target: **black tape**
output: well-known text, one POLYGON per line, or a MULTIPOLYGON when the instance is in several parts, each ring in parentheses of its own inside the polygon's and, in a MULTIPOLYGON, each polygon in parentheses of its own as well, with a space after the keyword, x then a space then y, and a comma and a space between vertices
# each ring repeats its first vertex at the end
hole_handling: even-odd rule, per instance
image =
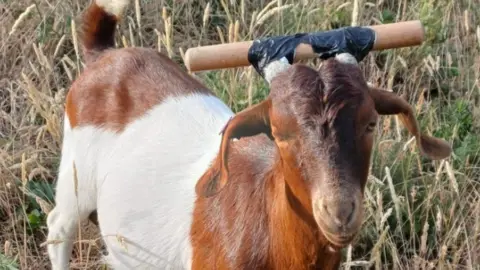
POLYGON ((270 63, 285 57, 291 65, 294 59, 296 47, 301 43, 310 44, 314 52, 318 54, 319 58, 326 59, 340 53, 346 52, 351 54, 356 58, 358 62, 362 61, 368 53, 372 50, 375 40, 375 33, 373 29, 364 27, 344 27, 335 30, 310 33, 299 33, 294 35, 270 37, 263 38, 255 40, 249 50, 248 59, 250 63, 263 78, 264 74, 264 68, 270 63))

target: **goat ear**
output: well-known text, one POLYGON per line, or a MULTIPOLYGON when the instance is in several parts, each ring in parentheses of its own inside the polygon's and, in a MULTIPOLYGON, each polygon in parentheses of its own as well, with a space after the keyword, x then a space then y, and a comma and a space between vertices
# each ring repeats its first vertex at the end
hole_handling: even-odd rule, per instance
POLYGON ((196 184, 196 191, 197 195, 201 195, 207 197, 213 196, 223 189, 229 179, 228 162, 228 157, 230 142, 231 139, 253 136, 263 133, 273 140, 273 137, 271 133, 270 120, 269 116, 271 105, 271 100, 269 99, 262 102, 242 111, 229 120, 221 132, 223 134, 220 149, 218 160, 220 167, 219 175, 211 177, 204 177, 196 184))
POLYGON ((432 159, 442 159, 447 157, 451 154, 452 150, 451 146, 444 140, 426 135, 421 133, 419 126, 415 117, 413 109, 407 101, 396 94, 392 92, 374 87, 370 87, 370 94, 374 101, 376 110, 381 115, 391 115, 396 114, 411 134, 415 136, 417 145, 419 147, 422 154, 432 159))

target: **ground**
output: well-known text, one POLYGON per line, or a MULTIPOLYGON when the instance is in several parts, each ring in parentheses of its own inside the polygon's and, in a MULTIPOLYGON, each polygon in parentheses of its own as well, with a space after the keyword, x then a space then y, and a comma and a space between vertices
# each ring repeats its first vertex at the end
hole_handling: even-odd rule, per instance
MULTIPOLYGON (((142 46, 157 48, 183 66, 183 52, 191 46, 246 40, 263 36, 323 30, 352 25, 369 25, 419 19, 425 24, 427 41, 420 46, 371 53, 361 64, 369 81, 405 95, 415 108, 423 129, 452 143, 454 154, 448 159, 433 162, 420 156, 411 138, 395 117, 384 117, 376 135, 375 151, 365 201, 367 211, 361 234, 345 252, 341 268, 412 269, 471 269, 480 263, 480 187, 478 181, 480 173, 480 106, 480 11, 477 0, 364 1, 265 1, 261 0, 217 1, 196 0, 192 1, 143 0, 131 2, 116 38, 118 46, 142 46)), ((46 248, 43 244, 46 234, 46 216, 54 203, 54 190, 61 145, 64 102, 69 86, 83 68, 83 60, 79 55, 76 31, 80 25, 79 17, 89 1, 57 0, 44 1, 0 0, 0 243, 5 246, 0 251, 0 269, 49 269, 46 248)), ((251 67, 196 73, 196 75, 236 111, 258 102, 268 93, 268 88, 251 67)), ((72 263, 73 269, 97 269, 103 267, 98 259, 101 242, 96 227, 86 221, 79 232, 72 263)))

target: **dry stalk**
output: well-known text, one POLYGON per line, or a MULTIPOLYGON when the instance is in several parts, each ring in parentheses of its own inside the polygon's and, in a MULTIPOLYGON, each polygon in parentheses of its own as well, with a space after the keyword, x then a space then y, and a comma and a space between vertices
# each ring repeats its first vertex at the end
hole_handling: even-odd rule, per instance
MULTIPOLYGON (((251 16, 250 24, 249 29, 248 35, 250 36, 253 35, 255 24, 255 23, 257 20, 257 11, 254 11, 251 16)), ((480 44, 480 34, 479 35, 479 46, 480 44)), ((480 31, 478 32, 480 33, 480 31)))
POLYGON ((162 49, 162 34, 156 29, 154 29, 155 34, 156 32, 157 38, 157 48, 158 52, 161 52, 162 51, 161 47, 162 49))
POLYGON ((258 11, 258 16, 256 17, 262 17, 273 5, 278 4, 277 0, 273 0, 267 4, 259 13, 258 11))
POLYGON ((221 5, 226 14, 226 15, 228 19, 228 21, 230 24, 233 23, 233 19, 231 14, 230 13, 228 6, 228 5, 225 0, 220 0, 221 5))
POLYGON ((66 39, 66 35, 62 35, 62 36, 57 44, 57 45, 54 52, 52 57, 50 58, 52 59, 56 58, 56 57, 58 54, 60 50, 64 44, 66 39))
POLYGON ((453 169, 451 165, 448 161, 445 161, 445 168, 447 172, 447 174, 449 178, 453 189, 458 196, 459 194, 459 190, 458 185, 453 169))
POLYGON ((9 31, 9 36, 10 36, 15 33, 18 29, 18 28, 25 20, 32 11, 36 6, 36 4, 32 4, 26 8, 24 12, 22 12, 14 23, 12 27, 10 33, 9 31))
POLYGON ((477 26, 476 33, 477 38, 477 42, 480 49, 480 26, 477 26))
POLYGON ((370 261, 375 263, 376 269, 382 269, 381 266, 381 254, 380 249, 381 247, 384 243, 390 228, 389 228, 388 224, 383 230, 382 228, 382 232, 374 246, 371 251, 370 261))
POLYGON ((393 203, 394 203, 395 211, 397 220, 397 224, 398 224, 397 228, 400 228, 402 223, 401 212, 400 200, 395 191, 395 190, 392 177, 391 178, 390 169, 387 167, 385 167, 385 171, 388 184, 393 203))
POLYGON ((247 75, 248 85, 247 90, 248 106, 252 106, 253 104, 253 74, 254 68, 251 66, 248 67, 247 75))
POLYGON ((139 0, 135 0, 135 11, 137 26, 138 32, 140 36, 142 35, 141 30, 142 24, 140 6, 140 2, 139 0))
POLYGON ((131 47, 135 47, 136 46, 135 44, 135 40, 133 31, 133 27, 134 27, 132 23, 129 23, 128 26, 129 31, 129 35, 130 43, 131 47))
POLYGON ((255 24, 255 26, 259 26, 264 24, 267 19, 280 12, 293 6, 293 4, 289 4, 282 6, 273 8, 261 16, 257 16, 257 21, 255 24))
POLYGON ((220 40, 222 44, 226 43, 225 40, 224 35, 220 27, 218 26, 216 26, 216 29, 219 36, 220 40))
POLYGON ((425 221, 423 229, 423 233, 421 237, 420 252, 420 254, 419 254, 421 258, 425 258, 425 257, 427 253, 427 242, 429 225, 428 223, 428 219, 425 219, 425 221))
POLYGON ((363 1, 361 0, 354 0, 353 3, 352 17, 352 21, 351 26, 357 26, 359 25, 360 9, 363 1))
POLYGON ((80 57, 78 40, 78 36, 77 36, 75 20, 72 19, 71 22, 71 31, 72 39, 74 47, 76 58, 76 70, 79 71, 80 71, 80 57))

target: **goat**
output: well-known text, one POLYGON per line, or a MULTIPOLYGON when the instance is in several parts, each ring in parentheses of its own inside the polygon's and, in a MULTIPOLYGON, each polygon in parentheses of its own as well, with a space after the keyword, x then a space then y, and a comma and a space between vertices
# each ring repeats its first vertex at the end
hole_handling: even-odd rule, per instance
POLYGON ((450 154, 452 148, 444 141, 421 133, 410 105, 394 93, 367 85, 357 64, 338 57, 325 60, 317 70, 302 64, 285 65, 281 68, 272 64, 268 73, 271 91, 265 100, 236 114, 209 89, 185 72, 169 58, 150 48, 115 48, 114 39, 115 28, 128 4, 127 0, 95 0, 88 8, 83 18, 82 44, 86 68, 73 83, 66 99, 62 152, 56 191, 56 204, 48 217, 48 253, 53 269, 67 269, 72 250, 74 232, 78 223, 97 211, 100 230, 108 250, 107 263, 115 269, 145 269, 334 269, 340 267, 341 250, 352 241, 360 229, 363 218, 362 200, 368 173, 376 123, 379 115, 397 115, 415 138, 421 153, 433 159, 442 159, 450 154))

